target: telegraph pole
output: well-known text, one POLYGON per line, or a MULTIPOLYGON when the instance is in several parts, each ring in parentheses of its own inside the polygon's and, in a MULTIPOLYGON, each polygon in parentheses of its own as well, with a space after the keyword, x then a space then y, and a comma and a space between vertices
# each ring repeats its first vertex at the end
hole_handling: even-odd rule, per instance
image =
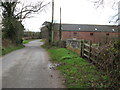
POLYGON ((118 40, 120 40, 120 0, 118 3, 118 40))
POLYGON ((54 23, 53 25, 54 17, 54 0, 52 0, 52 16, 51 29, 52 34, 51 38, 51 42, 53 42, 54 38, 54 25, 53 27, 54 23))
POLYGON ((60 9, 60 23, 59 30, 59 34, 60 42, 62 40, 62 36, 61 25, 61 6, 60 9))

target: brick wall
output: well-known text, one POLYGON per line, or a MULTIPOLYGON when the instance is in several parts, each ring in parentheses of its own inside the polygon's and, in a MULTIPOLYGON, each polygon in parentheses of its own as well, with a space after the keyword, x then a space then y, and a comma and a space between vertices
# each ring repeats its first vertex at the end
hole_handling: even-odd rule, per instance
MULTIPOLYGON (((117 38, 118 34, 119 33, 111 32, 86 32, 72 31, 63 31, 62 34, 62 40, 73 39, 75 38, 79 40, 83 39, 86 40, 90 40, 94 43, 102 42, 101 43, 103 42, 106 43, 109 41, 115 39, 113 38, 117 38)), ((56 40, 59 40, 59 32, 56 32, 56 40)))

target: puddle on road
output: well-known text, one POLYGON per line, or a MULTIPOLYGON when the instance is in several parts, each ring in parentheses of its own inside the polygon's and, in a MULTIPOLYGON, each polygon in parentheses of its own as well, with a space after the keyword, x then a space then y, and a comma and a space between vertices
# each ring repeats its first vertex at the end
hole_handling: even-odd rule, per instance
POLYGON ((54 63, 50 63, 49 65, 48 63, 48 69, 56 70, 56 67, 60 66, 61 64, 54 63))

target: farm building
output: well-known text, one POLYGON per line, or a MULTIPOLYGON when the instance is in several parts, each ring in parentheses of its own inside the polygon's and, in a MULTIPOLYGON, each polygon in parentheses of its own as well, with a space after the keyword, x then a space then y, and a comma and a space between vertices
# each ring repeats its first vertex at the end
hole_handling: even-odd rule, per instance
MULTIPOLYGON (((94 43, 98 43, 99 42, 103 43, 107 43, 108 41, 113 40, 117 38, 118 38, 118 26, 114 25, 97 25, 81 24, 63 24, 61 25, 62 33, 62 40, 72 39, 79 40, 83 39, 86 40, 90 40, 94 43)), ((48 27, 50 26, 47 24, 48 25, 47 27, 45 26, 41 28, 42 37, 47 39, 48 37, 49 39, 49 31, 50 31, 48 27)), ((56 23, 55 25, 54 23, 54 40, 59 40, 59 27, 60 25, 56 23)))

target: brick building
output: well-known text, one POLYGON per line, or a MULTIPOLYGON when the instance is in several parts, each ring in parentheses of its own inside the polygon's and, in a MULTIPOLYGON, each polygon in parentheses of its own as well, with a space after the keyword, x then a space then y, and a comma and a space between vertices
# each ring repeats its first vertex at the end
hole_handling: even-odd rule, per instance
MULTIPOLYGON (((61 28, 62 30, 62 40, 70 39, 81 40, 81 39, 88 40, 92 40, 93 43, 97 43, 99 42, 103 43, 107 43, 108 41, 113 40, 117 38, 118 38, 118 26, 112 25, 97 25, 81 24, 62 24, 61 28)), ((59 24, 55 23, 57 24, 54 24, 54 40, 59 40, 59 24)), ((48 37, 49 35, 48 36, 49 29, 44 26, 41 31, 45 33, 41 34, 45 37, 45 36, 48 37), (47 31, 46 33, 44 32, 47 31), (44 35, 45 34, 47 35, 44 35)))

